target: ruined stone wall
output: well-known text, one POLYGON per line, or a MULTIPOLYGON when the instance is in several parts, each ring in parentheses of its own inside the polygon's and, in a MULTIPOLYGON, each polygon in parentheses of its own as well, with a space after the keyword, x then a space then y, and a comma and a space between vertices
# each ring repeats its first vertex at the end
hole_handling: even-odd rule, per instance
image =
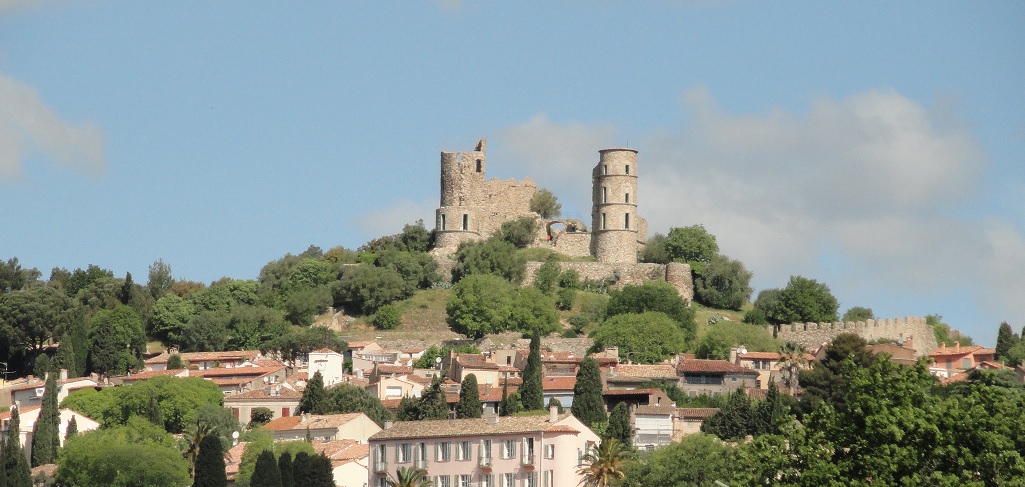
POLYGON ((810 351, 825 343, 831 342, 833 338, 842 333, 854 333, 869 341, 880 339, 905 340, 911 339, 916 356, 926 356, 938 347, 932 329, 923 317, 904 317, 906 318, 881 319, 853 322, 814 323, 796 323, 776 326, 776 337, 784 341, 792 341, 800 344, 810 351))
MULTIPOLYGON (((593 280, 597 281, 615 277, 617 281, 609 287, 616 289, 621 289, 626 285, 639 285, 649 281, 661 280, 670 283, 687 302, 693 300, 693 288, 690 277, 690 268, 688 264, 674 263, 669 265, 646 263, 623 264, 595 262, 558 262, 561 271, 572 269, 579 273, 581 280, 593 280)), ((536 270, 544 263, 540 262, 528 262, 523 286, 532 285, 536 270)))

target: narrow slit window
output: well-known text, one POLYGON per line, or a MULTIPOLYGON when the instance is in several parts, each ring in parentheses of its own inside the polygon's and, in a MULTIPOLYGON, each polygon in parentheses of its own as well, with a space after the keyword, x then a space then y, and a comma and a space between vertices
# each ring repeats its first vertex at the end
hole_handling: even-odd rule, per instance
POLYGON ((625 203, 630 203, 630 195, 627 191, 627 193, 625 193, 625 203))
POLYGON ((481 173, 482 171, 482 160, 480 159, 476 159, 476 171, 477 173, 481 173))
POLYGON ((463 214, 462 217, 462 230, 468 230, 468 214, 463 214))
POLYGON ((601 228, 602 230, 606 229, 606 215, 607 214, 603 213, 601 215, 601 228))
POLYGON ((626 230, 630 228, 630 214, 626 213, 628 214, 624 214, 625 219, 624 221, 626 230))
POLYGON ((628 175, 630 174, 630 165, 628 164, 626 165, 625 166, 625 174, 628 175))
POLYGON ((602 203, 607 203, 607 189, 606 187, 602 187, 602 203))
POLYGON ((446 216, 445 214, 441 214, 441 230, 446 232, 447 228, 446 216))
POLYGON ((603 166, 603 174, 608 174, 608 165, 606 164, 604 165, 603 166))

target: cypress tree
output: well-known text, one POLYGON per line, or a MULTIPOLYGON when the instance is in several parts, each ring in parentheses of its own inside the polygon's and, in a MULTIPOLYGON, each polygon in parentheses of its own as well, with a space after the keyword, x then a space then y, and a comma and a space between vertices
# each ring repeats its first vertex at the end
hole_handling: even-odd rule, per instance
MULTIPOLYGON (((196 460, 195 467, 195 479, 193 487, 225 487, 227 484, 227 480, 221 442, 215 435, 208 434, 200 441, 199 450, 196 460)), ((256 466, 259 467, 259 460, 256 466)))
POLYGON ((118 296, 119 301, 123 304, 128 305, 131 300, 131 293, 133 286, 133 280, 130 272, 127 272, 122 286, 119 291, 118 296))
MULTIPOLYGON (((7 487, 7 473, 6 469, 5 462, 0 459, 0 487, 7 487)), ((2 446, 4 442, 2 438, 0 438, 0 451, 4 447, 2 446)))
POLYGON ((292 455, 287 452, 283 452, 280 456, 278 460, 279 471, 280 473, 281 487, 295 487, 293 472, 292 455))
POLYGON ((34 428, 31 449, 32 466, 37 466, 55 463, 59 444, 59 437, 60 415, 57 402, 58 389, 56 374, 50 373, 47 377, 40 413, 34 428))
POLYGON ((72 415, 70 420, 66 429, 65 438, 65 443, 71 438, 77 434, 77 423, 76 416, 72 415))
POLYGON ((5 465, 6 471, 7 487, 32 487, 31 471, 20 443, 20 416, 17 408, 11 409, 11 418, 2 454, 2 459, 5 465))
POLYGON ((323 401, 326 394, 322 374, 317 370, 307 383, 300 401, 299 410, 302 413, 319 413, 323 401))
POLYGON ((74 342, 69 333, 64 333, 60 339, 60 343, 54 361, 54 369, 59 370, 66 369, 69 377, 78 377, 80 374, 75 354, 74 342))
POLYGON ((415 421, 420 419, 419 401, 409 396, 403 396, 398 405, 397 408, 396 416, 399 421, 415 421))
POLYGON ((766 399, 760 402, 754 407, 751 422, 752 435, 771 434, 780 434, 781 427, 788 419, 789 409, 783 401, 775 381, 770 381, 766 399))
POLYGON ((151 422, 157 426, 164 427, 164 423, 159 402, 155 394, 151 394, 146 414, 146 418, 151 422))
POLYGON ((628 450, 632 448, 632 429, 630 423, 630 415, 628 407, 625 402, 619 402, 613 409, 609 417, 609 422, 605 434, 605 438, 615 438, 628 450))
POLYGON ((279 467, 272 451, 268 449, 261 452, 257 459, 251 480, 250 487, 282 487, 281 475, 279 467))
POLYGON ((311 487, 335 487, 331 463, 331 461, 323 454, 311 457, 311 481, 308 485, 311 487))
POLYGON ((499 416, 509 416, 508 391, 508 378, 506 378, 503 383, 502 396, 499 405, 499 416))
POLYGON ((446 396, 444 392, 441 388, 441 377, 435 377, 431 384, 423 393, 419 401, 419 420, 442 419, 449 419, 449 411, 446 396))
POLYGON ((724 440, 730 440, 741 439, 750 434, 754 434, 753 420, 754 412, 750 400, 743 389, 738 388, 735 392, 731 393, 725 404, 714 414, 704 421, 701 427, 702 432, 713 434, 724 440))
POLYGON ((1007 322, 1003 322, 999 328, 995 350, 995 360, 1000 361, 1006 359, 1008 351, 1019 341, 1019 337, 1017 337, 1007 322))
POLYGON ((523 372, 523 383, 519 391, 524 410, 540 410, 544 409, 542 382, 542 376, 540 350, 540 338, 536 333, 531 339, 527 363, 523 372))
POLYGON ((458 418, 480 418, 482 415, 482 408, 480 398, 478 383, 474 374, 468 374, 463 380, 461 385, 458 405, 457 403, 456 414, 458 418))
POLYGON ((586 358, 582 362, 576 376, 576 383, 574 387, 574 398, 571 411, 574 416, 589 427, 593 424, 606 422, 608 418, 602 396, 602 385, 598 363, 593 358, 586 358))
POLYGON ((311 485, 313 480, 312 471, 312 460, 310 455, 304 451, 298 451, 293 460, 293 481, 295 486, 306 486, 311 485))

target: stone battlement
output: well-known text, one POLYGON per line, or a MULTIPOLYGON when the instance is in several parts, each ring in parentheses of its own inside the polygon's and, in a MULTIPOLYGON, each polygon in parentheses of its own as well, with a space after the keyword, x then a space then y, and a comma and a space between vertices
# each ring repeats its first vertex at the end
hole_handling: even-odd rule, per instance
POLYGON ((904 317, 847 322, 794 323, 775 326, 775 336, 784 341, 792 341, 801 345, 810 350, 830 341, 841 333, 855 333, 868 341, 880 339, 903 340, 911 339, 917 357, 927 355, 938 347, 932 328, 923 317, 904 317))

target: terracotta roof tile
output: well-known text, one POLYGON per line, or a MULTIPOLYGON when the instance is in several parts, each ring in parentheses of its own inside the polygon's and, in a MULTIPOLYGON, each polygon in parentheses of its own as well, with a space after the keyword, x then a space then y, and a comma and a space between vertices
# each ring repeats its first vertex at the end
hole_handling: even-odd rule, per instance
POLYGON ((646 364, 628 365, 624 364, 615 368, 615 377, 650 378, 671 378, 675 379, 677 375, 676 369, 671 364, 646 364))
POLYGON ((258 377, 279 371, 285 367, 282 366, 273 366, 269 367, 229 367, 215 368, 203 370, 191 370, 189 375, 193 377, 202 377, 206 378, 223 377, 258 377))
POLYGON ((544 391, 555 390, 571 390, 575 387, 576 380, 576 376, 550 376, 544 378, 542 382, 542 387, 544 391))
POLYGON ((330 415, 310 415, 307 421, 303 422, 301 415, 278 418, 267 423, 264 427, 273 431, 302 430, 307 428, 314 429, 336 428, 344 425, 363 414, 356 411, 356 413, 350 413, 330 415))
POLYGON ((657 405, 638 405, 635 409, 635 414, 646 415, 673 415, 675 408, 670 405, 655 406, 657 405))
POLYGON ((611 389, 603 391, 603 395, 608 396, 638 395, 650 395, 654 394, 661 389, 646 388, 644 389, 611 389))
POLYGON ((748 352, 738 357, 742 360, 777 360, 780 358, 780 354, 776 352, 748 352))
POLYGON ((683 419, 703 419, 715 414, 718 410, 718 408, 676 408, 676 416, 683 419))
MULTIPOLYGON (((536 415, 500 417, 496 424, 490 424, 488 418, 414 421, 398 421, 389 429, 381 431, 371 436, 370 441, 406 438, 452 437, 461 436, 491 436, 496 435, 541 432, 560 426, 549 423, 549 415, 545 413, 536 415)), ((559 420, 565 418, 569 413, 559 415, 559 420)))
MULTIPOLYGON (((223 361, 248 360, 256 357, 260 355, 259 351, 252 350, 248 351, 231 351, 209 352, 195 352, 179 353, 179 355, 184 362, 223 361)), ((152 364, 166 363, 171 355, 165 352, 152 358, 145 360, 145 363, 152 364)))
POLYGON ((293 400, 301 399, 303 392, 283 387, 278 388, 278 394, 274 395, 268 392, 266 388, 262 388, 255 389, 225 396, 225 401, 233 400, 254 399, 268 399, 293 400))
POLYGON ((681 360, 677 366, 676 370, 681 373, 736 373, 738 374, 757 375, 756 371, 734 364, 724 360, 711 360, 696 359, 692 360, 681 360))
POLYGON ((497 364, 490 362, 481 354, 457 354, 456 360, 463 368, 485 369, 492 370, 500 368, 497 364))
MULTIPOLYGON (((38 405, 24 406, 19 409, 19 415, 24 415, 24 413, 32 411, 36 409, 40 409, 42 405, 36 404, 38 405)), ((0 414, 0 419, 10 419, 12 413, 9 408, 3 408, 3 410, 0 414)))

